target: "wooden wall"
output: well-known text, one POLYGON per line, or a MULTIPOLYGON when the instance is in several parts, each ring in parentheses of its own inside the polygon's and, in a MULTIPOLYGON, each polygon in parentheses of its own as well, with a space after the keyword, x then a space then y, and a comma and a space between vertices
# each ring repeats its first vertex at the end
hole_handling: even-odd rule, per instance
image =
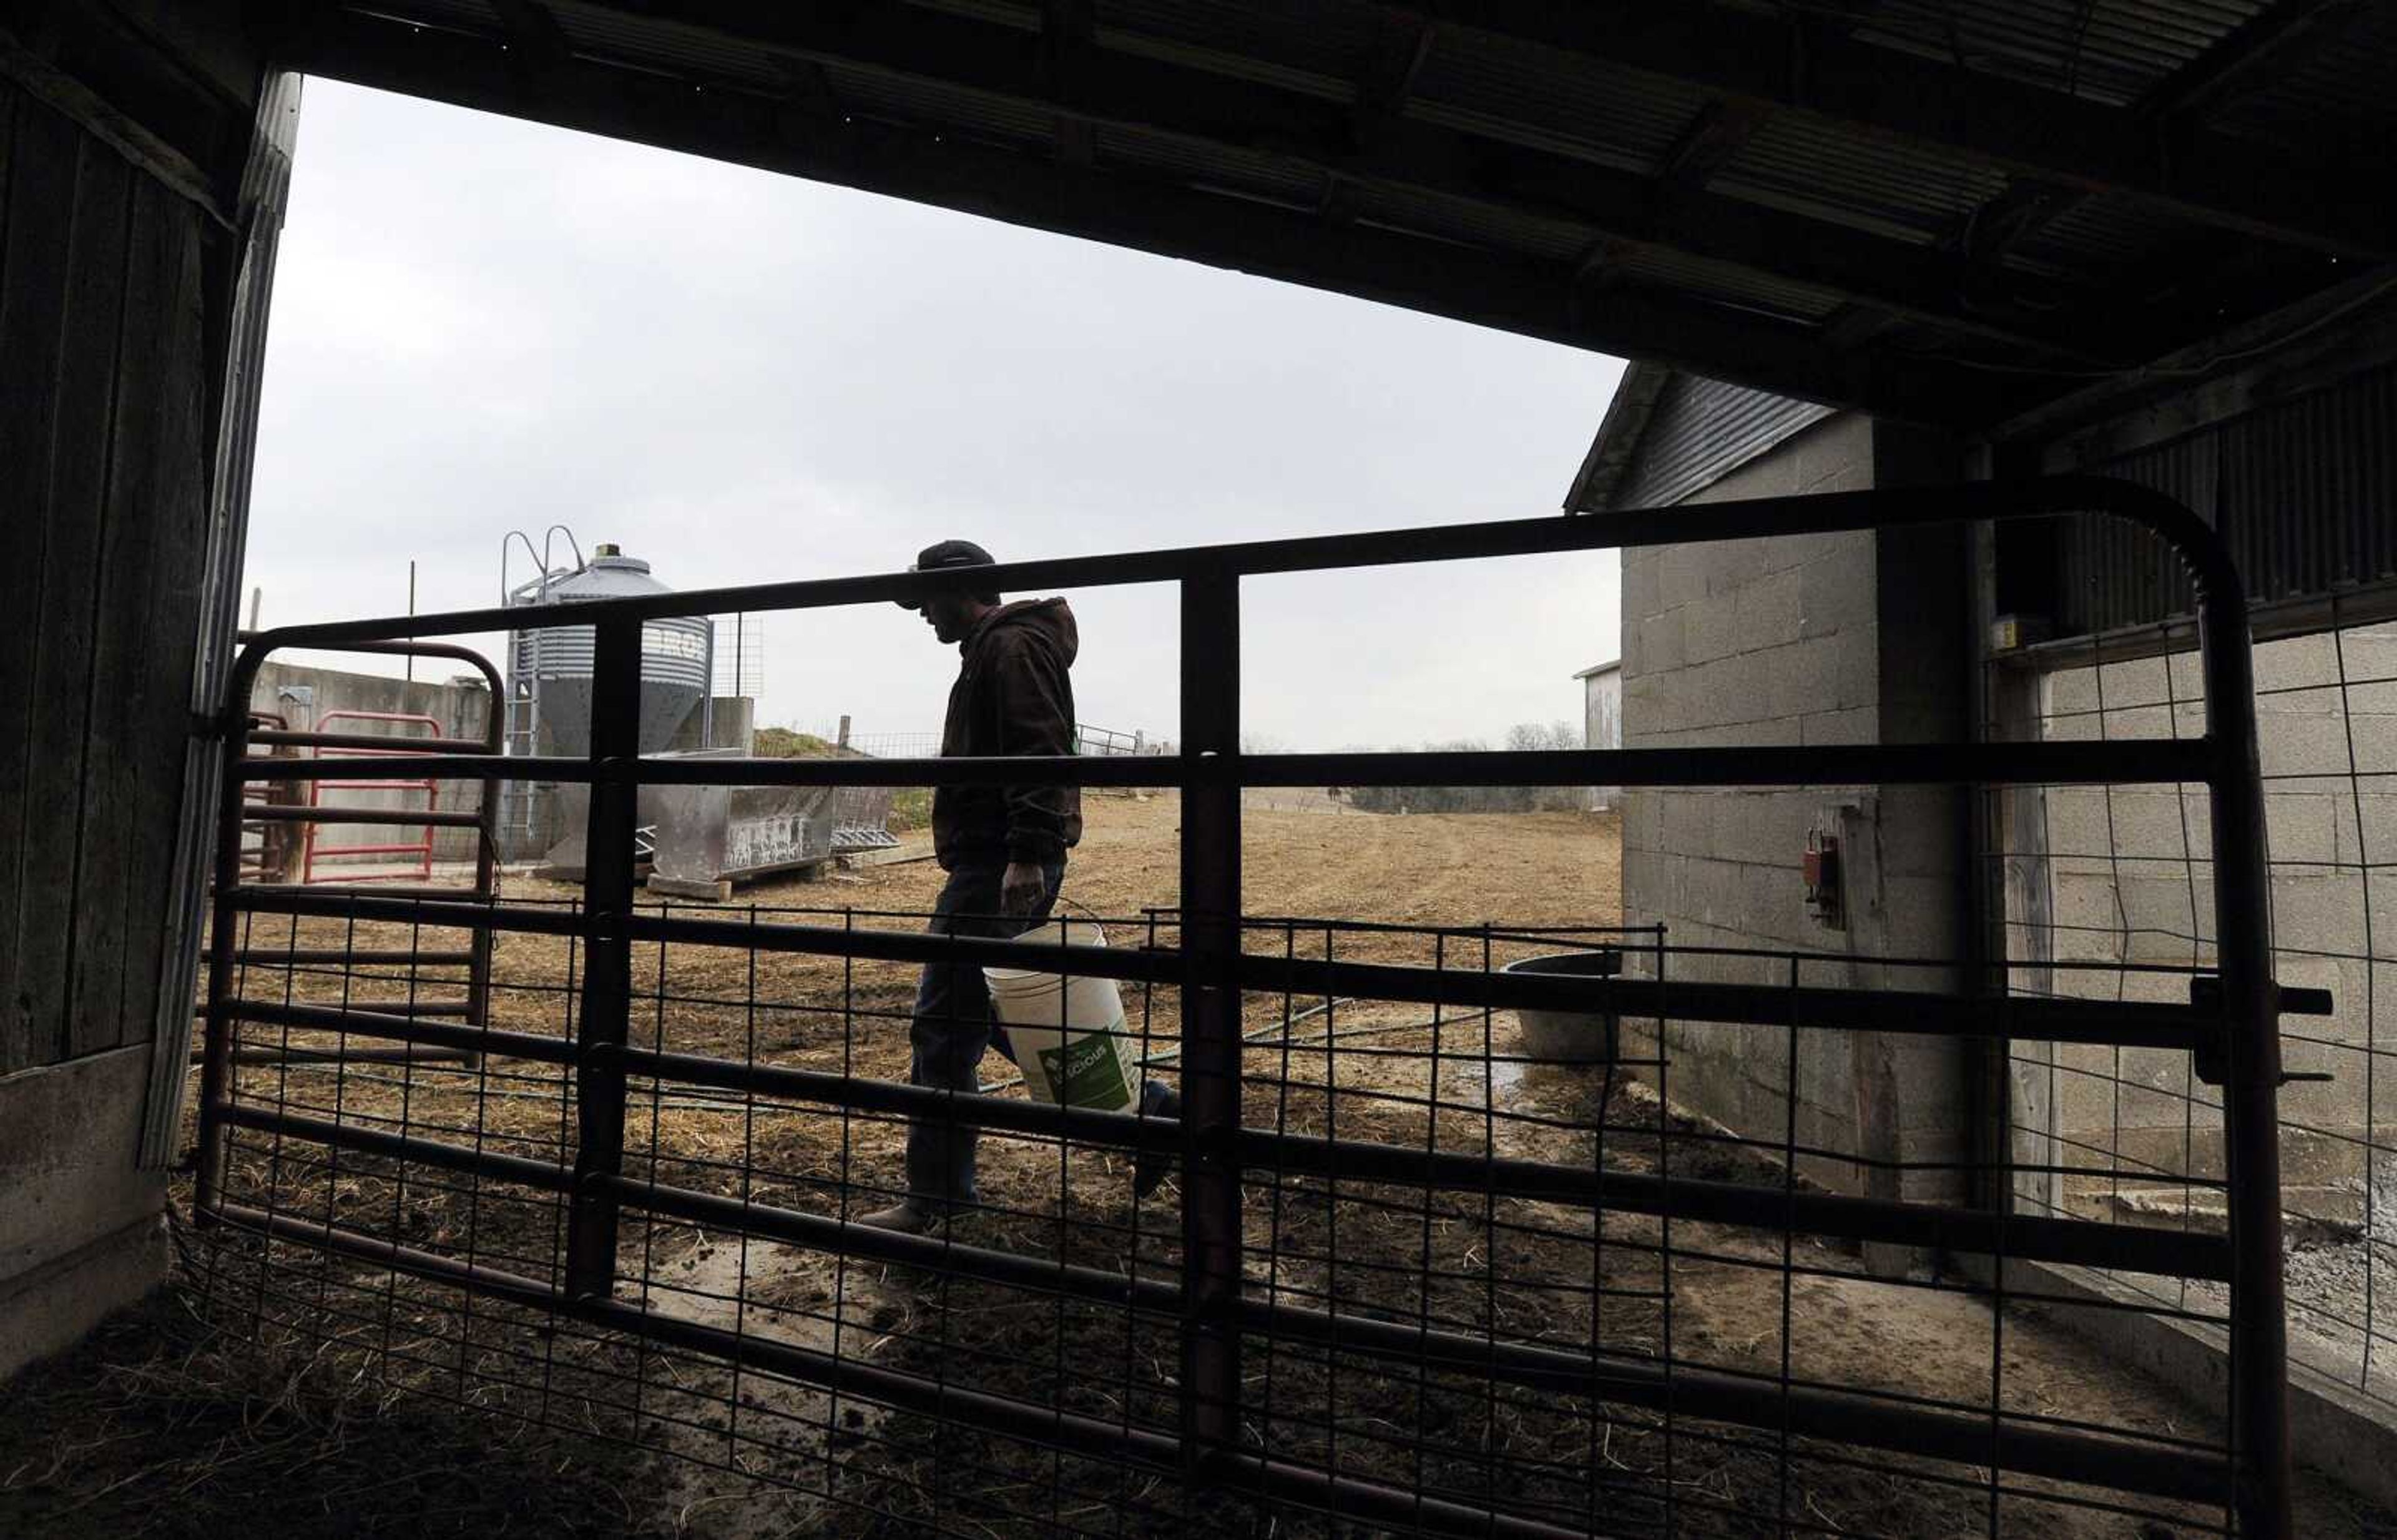
POLYGON ((167 917, 208 513, 204 216, 199 208, 52 106, 0 76, 0 1076, 147 1040, 152 1036, 167 917))

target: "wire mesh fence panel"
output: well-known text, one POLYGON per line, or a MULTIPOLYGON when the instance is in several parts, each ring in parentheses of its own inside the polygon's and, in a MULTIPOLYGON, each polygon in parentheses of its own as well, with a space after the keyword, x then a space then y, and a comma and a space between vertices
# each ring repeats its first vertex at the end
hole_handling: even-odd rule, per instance
MULTIPOLYGON (((2317 992, 2284 1018, 2281 1147, 2289 1252, 2287 1297, 2294 1362, 2384 1402, 2397 1402, 2397 1089, 2390 1064, 2397 1046, 2397 944, 2389 926, 2397 880, 2397 627, 2374 624, 2264 642, 2256 649, 2258 737, 2270 843, 2273 972, 2284 987, 2317 992)), ((2000 863, 2017 989, 2068 998, 2186 1000, 2192 978, 2217 966, 2206 792, 2196 785, 2020 788, 2000 863)), ((2222 1097, 2184 1051, 2017 1042, 2011 1062, 2015 1154, 2042 1168, 2018 1182, 2017 1196, 2039 1211, 2219 1230, 2225 1219, 2222 1097)), ((2193 654, 2155 650, 2163 632, 2109 636, 2070 666, 2016 677, 2021 727, 2050 743, 2191 738, 2204 732, 2207 714, 2193 654)), ((2166 1291, 2173 1302, 2221 1307, 2219 1287, 2191 1284, 2166 1291)), ((2153 1280, 2115 1283, 2154 1293, 2153 1280)))
MULTIPOLYGON (((1999 1349, 2051 1368, 2080 1357, 2030 1296, 1999 1305, 1950 1279, 1876 1272, 1856 1238, 1891 1216, 1851 1199, 1852 1154, 1799 1141, 1806 1052, 1846 1052, 1845 1033, 1745 1024, 1778 1044, 1779 1133, 1744 1138, 1677 1107, 1656 1018, 1524 1012, 1287 988, 1241 995, 1240 1440, 1264 1463, 1357 1488, 1314 1495, 1189 1483, 1174 1459, 1185 1250, 1175 1182, 1141 1203, 1118 1129, 1084 1140, 1006 1075, 985 1082, 1003 1111, 982 1132, 978 1199, 935 1237, 893 1236, 855 1221, 905 1193, 906 1110, 835 1100, 863 1083, 906 1081, 917 965, 771 949, 791 926, 850 939, 917 935, 928 916, 815 909, 643 905, 659 926, 698 918, 700 937, 636 945, 611 1298, 572 1297, 566 1239, 581 1112, 570 1065, 582 962, 573 935, 510 932, 498 955, 488 1051, 476 1065, 369 1058, 412 1029, 370 966, 300 960, 441 939, 401 901, 348 900, 307 914, 247 914, 210 1301, 231 1316, 363 1349, 405 1389, 620 1440, 783 1491, 837 1531, 890 1520, 945 1533, 1143 1533, 1235 1520, 1314 1533, 1319 1508, 1373 1512, 1396 1533, 1449 1533, 1480 1512, 1503 1533, 1962 1534, 2028 1533, 2034 1514, 2142 1513, 2189 1534, 2224 1527, 2219 1493, 2220 1412, 2190 1427, 2164 1394, 2126 1398, 2115 1382, 2008 1386, 1999 1349)), ((1436 995, 1534 958, 1583 958, 1665 989, 1694 960, 1657 932, 1372 926, 1296 918, 1247 925, 1243 949, 1302 974, 1321 962, 1418 971, 1410 993, 1436 995)), ((1115 981, 1140 1075, 1178 1080, 1183 990, 1156 981, 1115 981)), ((1753 956, 1795 1018, 1846 959, 1753 956)), ((1133 957, 1172 956, 1178 917, 1169 910, 1089 922, 1133 957)), ((533 904, 529 924, 571 922, 573 904, 533 904)))

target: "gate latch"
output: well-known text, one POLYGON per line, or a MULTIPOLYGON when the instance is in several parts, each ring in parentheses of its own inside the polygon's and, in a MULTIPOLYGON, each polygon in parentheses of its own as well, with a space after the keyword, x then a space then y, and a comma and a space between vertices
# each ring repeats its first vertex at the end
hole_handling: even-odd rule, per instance
MULTIPOLYGON (((2335 1013, 2335 1002, 2330 991, 2315 988, 2281 986, 2273 984, 2276 1011, 2280 1013, 2310 1016, 2327 1016, 2335 1013)), ((2228 1080, 2227 1043, 2220 1033, 2210 1033, 2194 1047, 2193 1065, 2197 1078, 2205 1084, 2221 1086, 2228 1080)), ((2196 1011, 2216 1016, 2222 1010, 2221 984, 2218 975, 2200 974, 2189 978, 2189 1002, 2196 1011)), ((2278 1083, 2328 1083, 2336 1078, 2330 1072, 2282 1072, 2278 1083)))

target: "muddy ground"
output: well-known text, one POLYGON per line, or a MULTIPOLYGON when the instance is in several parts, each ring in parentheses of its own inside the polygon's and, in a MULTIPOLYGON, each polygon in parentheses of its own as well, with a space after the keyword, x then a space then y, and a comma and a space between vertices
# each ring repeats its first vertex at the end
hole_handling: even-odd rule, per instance
MULTIPOLYGON (((1299 1509, 1199 1506, 1168 1472, 1129 1470, 1068 1439, 1018 1440, 973 1412, 944 1418, 533 1315, 487 1292, 469 1297, 365 1258, 217 1232, 189 1241, 174 1293, 38 1375, 0 1417, 0 1534, 642 1533, 676 1535, 1333 1533, 1299 1509)), ((1870 1280, 1851 1253, 1779 1236, 1490 1195, 1254 1173, 1244 1194, 1242 1274, 1251 1299, 1506 1341, 1872 1388, 2202 1440, 2214 1436, 2203 1412, 2096 1358, 2042 1307, 1991 1308, 1964 1290, 1870 1280)), ((2063 1504, 2052 1484, 1849 1450, 1551 1391, 1495 1389, 1475 1373, 1381 1360, 1252 1332, 1238 1423, 1246 1451, 1608 1533, 1707 1535, 1822 1534, 2133 1536, 2206 1533, 2221 1516, 2163 1505, 2146 1518, 2063 1504)), ((681 1322, 1125 1426, 1174 1427, 1181 1370, 1175 1320, 627 1213, 617 1261, 621 1296, 681 1322)), ((1244 1121, 1284 1132, 1781 1186, 1781 1170, 1623 1080, 1517 1063, 1514 1022, 1394 1003, 1251 998, 1244 1121)), ((1620 894, 1617 827, 1604 815, 1390 817, 1252 808, 1244 861, 1248 912, 1524 930, 1614 924, 1620 894)), ((679 1051, 904 1080, 911 967, 680 945, 637 957, 635 1040, 679 1051)), ((555 1195, 245 1130, 227 1194, 292 1221, 330 1221, 450 1259, 545 1283, 559 1275, 565 1224, 555 1195)), ((644 1082, 627 1108, 627 1174, 822 1216, 879 1205, 897 1178, 901 1129, 886 1119, 644 1082)), ((494 1057, 471 1073, 432 1065, 242 1065, 241 1097, 296 1114, 553 1162, 575 1146, 577 1111, 555 1067, 494 1057)), ((952 1227, 957 1241, 1172 1282, 1181 1263, 1178 1179, 1141 1205, 1115 1152, 987 1138, 980 1212, 952 1227)), ((1122 946, 1172 936, 1142 915, 1174 900, 1176 802, 1094 797, 1065 892, 1122 946)), ((745 891, 731 910, 770 919, 911 927, 941 880, 930 864, 893 864, 745 891)), ((556 1037, 571 1030, 571 944, 510 935, 498 953, 493 1025, 556 1037)), ((1251 949, 1478 969, 1533 949, 1472 937, 1290 929, 1252 932, 1251 949)), ((373 1005, 445 987, 339 971, 252 970, 248 998, 373 1005)), ((2304 1534, 2392 1533, 2330 1492, 2309 1490, 2304 1534)), ((1177 1001, 1162 988, 1126 999, 1169 1077, 1177 1001)), ((301 945, 401 944, 402 928, 305 921, 301 945)), ((319 1035, 251 1025, 255 1047, 341 1046, 319 1035)), ((570 904, 573 891, 512 878, 510 900, 570 904)), ((295 939, 288 922, 258 920, 246 944, 262 950, 295 939)))

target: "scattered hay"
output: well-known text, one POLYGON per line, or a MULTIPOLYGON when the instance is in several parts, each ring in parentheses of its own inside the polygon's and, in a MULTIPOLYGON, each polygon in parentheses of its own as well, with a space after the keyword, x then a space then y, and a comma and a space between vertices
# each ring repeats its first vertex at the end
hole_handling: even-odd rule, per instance
POLYGON ((412 1536, 620 1535, 649 1531, 638 1498, 643 1453, 510 1420, 485 1417, 415 1395, 369 1334, 301 1335, 272 1328, 253 1338, 209 1319, 187 1237, 178 1234, 180 1258, 167 1286, 142 1304, 112 1317, 78 1347, 28 1369, 0 1407, 0 1533, 57 1540, 255 1536, 289 1540, 385 1534, 412 1536))

